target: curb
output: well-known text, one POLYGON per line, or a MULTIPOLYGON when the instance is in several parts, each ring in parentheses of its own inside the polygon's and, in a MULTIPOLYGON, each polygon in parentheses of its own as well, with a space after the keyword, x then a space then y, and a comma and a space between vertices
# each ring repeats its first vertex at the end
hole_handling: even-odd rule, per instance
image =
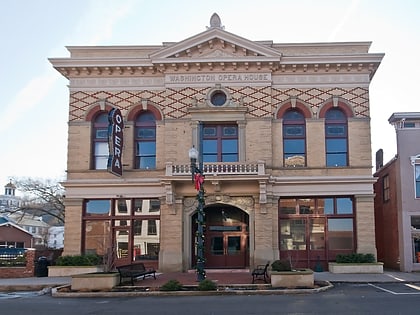
POLYGON ((332 288, 334 286, 328 281, 319 281, 323 286, 318 288, 310 289, 277 289, 279 290, 271 289, 272 290, 264 289, 249 290, 226 288, 224 290, 210 291, 150 291, 146 292, 142 291, 128 291, 120 292, 116 291, 112 292, 111 291, 107 292, 60 292, 59 290, 62 288, 68 287, 68 285, 52 288, 51 293, 51 297, 59 297, 74 298, 85 297, 89 298, 96 297, 130 297, 153 296, 208 296, 231 295, 276 295, 299 294, 312 294, 322 292, 332 288))

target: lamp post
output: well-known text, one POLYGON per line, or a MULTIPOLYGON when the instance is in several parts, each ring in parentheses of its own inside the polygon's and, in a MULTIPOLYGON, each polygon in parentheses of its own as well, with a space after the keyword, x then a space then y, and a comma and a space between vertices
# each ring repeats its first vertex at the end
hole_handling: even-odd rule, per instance
POLYGON ((206 275, 204 268, 204 211, 203 209, 205 204, 204 193, 204 176, 202 166, 197 166, 197 162, 199 153, 197 149, 193 146, 189 151, 189 156, 191 163, 192 182, 194 183, 195 188, 197 191, 197 197, 198 202, 197 211, 197 231, 196 235, 197 241, 196 267, 197 277, 197 281, 201 281, 205 279, 206 275))

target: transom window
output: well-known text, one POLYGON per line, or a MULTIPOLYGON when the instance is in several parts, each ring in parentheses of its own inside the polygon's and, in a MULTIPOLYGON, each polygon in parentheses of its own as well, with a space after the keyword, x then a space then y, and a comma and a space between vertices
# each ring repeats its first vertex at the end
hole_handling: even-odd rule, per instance
POLYGON ((135 149, 136 155, 135 168, 140 169, 156 169, 156 121, 155 117, 152 112, 146 111, 139 114, 135 122, 135 149))
POLYGON ((237 162, 239 157, 238 156, 238 129, 237 125, 204 125, 203 128, 202 140, 203 146, 203 162, 237 162))
POLYGON ((102 169, 107 169, 108 157, 109 157, 108 134, 108 127, 109 123, 108 118, 108 112, 102 112, 95 117, 94 121, 93 119, 92 138, 93 147, 92 150, 93 154, 92 158, 93 164, 92 168, 97 170, 102 169))
POLYGON ((326 113, 325 120, 326 154, 326 166, 348 166, 348 144, 347 121, 347 117, 341 109, 337 108, 330 108, 326 113))
POLYGON ((306 136, 305 119, 302 113, 296 109, 291 109, 286 112, 283 117, 283 149, 284 165, 287 167, 305 166, 306 162, 306 136))

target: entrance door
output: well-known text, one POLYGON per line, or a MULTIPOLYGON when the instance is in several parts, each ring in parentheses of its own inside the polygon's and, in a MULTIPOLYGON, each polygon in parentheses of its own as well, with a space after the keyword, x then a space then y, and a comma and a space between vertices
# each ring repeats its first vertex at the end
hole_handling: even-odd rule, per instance
MULTIPOLYGON (((205 261, 205 268, 245 268, 249 266, 248 215, 238 208, 232 206, 219 204, 205 207, 204 251, 205 261)), ((193 237, 193 247, 192 266, 194 267, 196 263, 195 237, 193 237)), ((193 236, 195 236, 197 228, 196 221, 197 215, 192 216, 193 224, 193 236)))
POLYGON ((210 232, 206 238, 208 241, 205 245, 206 267, 217 268, 244 268, 246 259, 246 236, 244 236, 239 233, 232 233, 227 231, 225 232, 210 232))

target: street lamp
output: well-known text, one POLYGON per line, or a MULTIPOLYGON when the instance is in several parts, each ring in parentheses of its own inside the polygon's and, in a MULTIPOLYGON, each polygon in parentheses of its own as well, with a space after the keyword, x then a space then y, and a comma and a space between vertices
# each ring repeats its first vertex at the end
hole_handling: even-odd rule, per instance
POLYGON ((197 277, 197 281, 201 282, 205 279, 206 275, 204 268, 204 208, 205 203, 204 192, 204 176, 203 172, 202 167, 197 166, 197 162, 199 153, 197 149, 193 146, 189 151, 189 156, 191 163, 192 182, 194 183, 195 188, 198 192, 196 197, 198 201, 197 212, 197 230, 196 234, 197 242, 196 267, 197 277))

